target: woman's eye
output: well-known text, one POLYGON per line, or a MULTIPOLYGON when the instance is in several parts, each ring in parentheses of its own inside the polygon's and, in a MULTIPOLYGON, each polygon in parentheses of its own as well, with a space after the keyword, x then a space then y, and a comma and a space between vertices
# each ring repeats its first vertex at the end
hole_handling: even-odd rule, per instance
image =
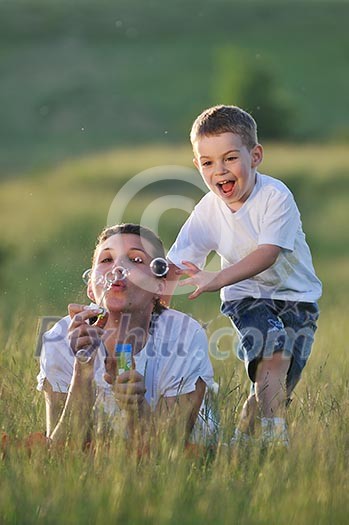
POLYGON ((226 159, 228 161, 232 161, 236 160, 237 157, 236 157, 231 156, 226 159))
POLYGON ((106 257, 104 258, 99 262, 102 263, 108 263, 113 261, 114 260, 110 257, 106 257))
POLYGON ((138 264, 143 263, 143 259, 139 256, 135 256, 137 257, 132 257, 129 259, 133 262, 138 263, 138 264))

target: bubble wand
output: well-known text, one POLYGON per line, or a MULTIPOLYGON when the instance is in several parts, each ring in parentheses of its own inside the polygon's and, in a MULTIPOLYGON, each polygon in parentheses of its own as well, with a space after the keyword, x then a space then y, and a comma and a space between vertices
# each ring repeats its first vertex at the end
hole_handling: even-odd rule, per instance
MULTIPOLYGON (((89 324, 94 325, 107 314, 107 309, 102 304, 107 293, 116 282, 124 280, 129 275, 129 271, 121 266, 117 266, 107 273, 105 276, 101 275, 94 279, 97 284, 103 284, 103 293, 98 303, 91 303, 85 309, 98 310, 98 315, 89 319, 89 324)), ((75 356, 78 361, 83 364, 87 364, 92 358, 93 349, 81 349, 76 352, 75 356)), ((87 286, 92 277, 92 269, 88 269, 83 272, 82 279, 87 286)))

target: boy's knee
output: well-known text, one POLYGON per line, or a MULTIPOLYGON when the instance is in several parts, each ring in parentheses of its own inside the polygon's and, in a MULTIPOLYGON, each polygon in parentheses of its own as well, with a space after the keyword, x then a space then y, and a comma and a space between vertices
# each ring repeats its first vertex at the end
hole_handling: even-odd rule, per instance
POLYGON ((290 356, 286 356, 283 352, 279 351, 281 352, 276 352, 270 357, 263 359, 261 359, 257 366, 257 374, 264 372, 283 371, 287 372, 290 364, 291 358, 290 356))

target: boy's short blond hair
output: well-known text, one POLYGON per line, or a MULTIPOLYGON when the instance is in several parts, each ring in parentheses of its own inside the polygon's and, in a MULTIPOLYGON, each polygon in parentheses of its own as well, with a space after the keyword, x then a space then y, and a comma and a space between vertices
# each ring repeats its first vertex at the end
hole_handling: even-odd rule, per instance
POLYGON ((199 137, 206 136, 217 135, 228 132, 236 134, 240 136, 243 144, 250 150, 258 143, 257 132, 257 124, 251 115, 237 106, 217 105, 205 110, 197 117, 192 126, 190 137, 191 142, 193 146, 199 137))

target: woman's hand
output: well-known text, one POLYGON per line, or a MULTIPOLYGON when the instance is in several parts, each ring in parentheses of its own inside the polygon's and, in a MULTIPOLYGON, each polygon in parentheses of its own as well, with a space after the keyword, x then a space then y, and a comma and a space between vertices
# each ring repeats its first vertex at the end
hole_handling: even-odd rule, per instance
POLYGON ((145 400, 145 394, 146 390, 145 385, 144 376, 139 373, 135 370, 130 370, 118 375, 117 372, 117 356, 108 356, 105 360, 106 372, 104 376, 105 381, 113 386, 116 401, 120 408, 129 411, 135 411, 140 409, 145 400))
POLYGON ((102 317, 98 317, 97 321, 92 325, 88 325, 88 320, 98 316, 100 312, 98 309, 94 310, 83 305, 75 304, 70 304, 68 307, 68 311, 71 318, 71 322, 68 331, 68 337, 70 342, 70 346, 74 354, 83 349, 87 350, 92 356, 99 346, 104 334, 104 330, 103 330, 108 318, 108 314, 102 317))
POLYGON ((194 286, 197 288, 187 297, 190 299, 195 299, 204 292, 211 292, 219 290, 221 286, 219 282, 220 271, 214 272, 207 271, 201 270, 194 264, 188 261, 182 261, 182 264, 188 268, 185 270, 178 270, 179 275, 189 275, 189 278, 179 281, 178 286, 185 286, 187 285, 194 286))
POLYGON ((116 400, 120 408, 132 412, 142 411, 144 405, 146 388, 145 387, 144 376, 139 373, 135 370, 129 370, 117 376, 114 385, 114 391, 116 400))

